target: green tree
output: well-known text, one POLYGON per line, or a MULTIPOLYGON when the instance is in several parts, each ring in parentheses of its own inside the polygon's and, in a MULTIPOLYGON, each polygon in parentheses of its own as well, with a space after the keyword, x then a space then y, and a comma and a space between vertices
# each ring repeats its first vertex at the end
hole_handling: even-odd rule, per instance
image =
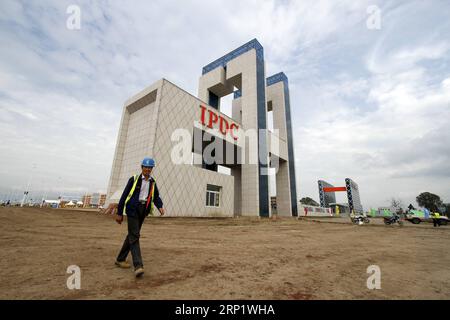
POLYGON ((442 213, 448 217, 450 218, 450 203, 444 203, 443 206, 443 210, 442 210, 443 212, 442 213))
POLYGON ((313 199, 309 197, 303 197, 300 201, 300 203, 304 205, 319 206, 319 204, 313 199))
POLYGON ((439 196, 429 192, 424 192, 415 198, 419 206, 424 207, 433 212, 439 211, 438 210, 438 208, 442 206, 442 202, 439 196))

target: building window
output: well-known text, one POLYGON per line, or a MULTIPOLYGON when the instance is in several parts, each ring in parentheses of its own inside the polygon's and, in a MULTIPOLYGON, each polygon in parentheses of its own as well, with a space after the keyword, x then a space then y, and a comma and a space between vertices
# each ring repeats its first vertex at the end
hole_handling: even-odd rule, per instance
POLYGON ((209 207, 219 207, 220 205, 220 191, 221 187, 219 186, 218 186, 207 184, 206 197, 206 206, 209 207))

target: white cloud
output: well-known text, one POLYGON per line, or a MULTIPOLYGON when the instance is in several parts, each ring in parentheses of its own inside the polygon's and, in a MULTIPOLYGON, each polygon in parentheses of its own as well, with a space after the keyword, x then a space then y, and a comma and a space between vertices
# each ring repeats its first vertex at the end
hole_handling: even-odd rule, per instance
POLYGON ((99 2, 78 1, 82 15, 82 30, 72 32, 66 28, 66 9, 73 1, 43 1, 37 2, 1 1, 0 36, 7 44, 0 53, 0 132, 2 136, 0 170, 2 186, 23 188, 27 181, 30 161, 37 163, 36 173, 47 189, 61 183, 69 190, 93 191, 106 189, 123 103, 127 98, 161 77, 165 77, 196 95, 201 67, 256 36, 265 48, 267 75, 283 71, 289 76, 299 190, 301 196, 317 197, 317 179, 323 178, 338 185, 348 176, 359 182, 363 203, 366 207, 381 205, 392 196, 404 197, 404 202, 411 202, 420 191, 430 190, 450 201, 448 166, 450 155, 442 149, 448 142, 450 87, 448 34, 450 25, 444 17, 449 5, 444 2, 430 4, 420 1, 397 2, 375 1, 382 9, 382 30, 374 31, 366 29, 367 7, 373 1, 187 1, 138 1, 125 5, 121 1, 99 2))

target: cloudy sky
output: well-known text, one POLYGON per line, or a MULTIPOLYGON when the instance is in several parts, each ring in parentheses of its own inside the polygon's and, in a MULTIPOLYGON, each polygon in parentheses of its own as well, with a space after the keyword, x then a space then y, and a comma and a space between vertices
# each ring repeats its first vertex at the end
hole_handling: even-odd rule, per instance
MULTIPOLYGON (((66 193, 106 191, 123 104, 126 99, 163 76, 193 94, 197 94, 197 82, 203 66, 255 37, 264 46, 267 76, 284 70, 290 81, 298 192, 300 197, 309 196, 318 200, 317 179, 324 179, 336 185, 343 185, 345 177, 352 177, 359 185, 364 208, 387 205, 392 196, 410 204, 421 191, 437 193, 445 202, 450 202, 450 15, 450 1, 299 1, 75 1, 19 1, 1 0, 0 5, 0 36, 2 43, 0 54, 0 194, 23 189, 31 179, 32 189, 53 190, 64 188, 66 193), (81 30, 67 29, 67 7, 77 4, 81 11, 81 30), (372 4, 381 9, 380 29, 375 28, 372 4)), ((345 202, 345 195, 339 195, 338 200, 345 202)))

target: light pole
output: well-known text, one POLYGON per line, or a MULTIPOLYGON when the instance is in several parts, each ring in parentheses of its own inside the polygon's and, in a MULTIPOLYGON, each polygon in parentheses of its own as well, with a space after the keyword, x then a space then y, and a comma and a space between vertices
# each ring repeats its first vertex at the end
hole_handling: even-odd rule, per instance
POLYGON ((42 197, 40 205, 40 208, 42 208, 47 197, 47 185, 43 183, 42 184, 42 197))
POLYGON ((58 184, 57 182, 58 190, 58 194, 59 194, 58 198, 59 202, 58 201, 57 208, 61 207, 60 206, 60 203, 62 199, 62 198, 61 194, 60 189, 62 185, 62 178, 60 175, 58 178, 58 184))
POLYGON ((21 206, 22 208, 24 204, 29 193, 30 187, 31 189, 31 184, 33 176, 34 170, 36 168, 36 164, 34 163, 33 163, 31 172, 27 185, 26 190, 24 192, 23 197, 21 202, 21 206))

